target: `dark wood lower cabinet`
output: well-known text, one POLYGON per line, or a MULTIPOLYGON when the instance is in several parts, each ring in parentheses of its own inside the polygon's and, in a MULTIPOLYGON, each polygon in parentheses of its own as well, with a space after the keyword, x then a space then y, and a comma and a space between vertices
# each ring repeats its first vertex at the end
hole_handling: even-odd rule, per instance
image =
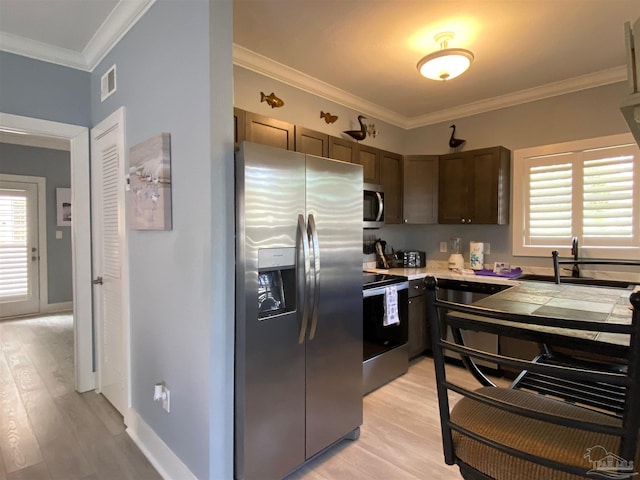
POLYGON ((427 318, 427 301, 426 288, 423 279, 410 281, 409 289, 408 328, 408 350, 410 359, 414 358, 431 349, 431 340, 427 318))

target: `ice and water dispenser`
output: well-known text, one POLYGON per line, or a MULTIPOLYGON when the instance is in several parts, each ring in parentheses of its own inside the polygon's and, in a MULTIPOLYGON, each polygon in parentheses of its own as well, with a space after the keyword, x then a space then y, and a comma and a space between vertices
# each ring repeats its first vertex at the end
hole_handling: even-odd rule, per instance
POLYGON ((261 320, 295 310, 296 302, 296 284, 295 280, 296 248, 271 248, 269 249, 259 249, 258 254, 258 316, 261 320))

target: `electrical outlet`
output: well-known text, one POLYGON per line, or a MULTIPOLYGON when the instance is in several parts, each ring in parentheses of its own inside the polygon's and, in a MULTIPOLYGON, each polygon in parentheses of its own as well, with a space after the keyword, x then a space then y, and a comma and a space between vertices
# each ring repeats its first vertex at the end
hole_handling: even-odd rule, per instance
POLYGON ((491 253, 490 244, 491 243, 485 242, 484 245, 484 254, 488 254, 487 255, 491 253))
POLYGON ((440 253, 446 253, 447 251, 447 242, 440 242, 440 253))

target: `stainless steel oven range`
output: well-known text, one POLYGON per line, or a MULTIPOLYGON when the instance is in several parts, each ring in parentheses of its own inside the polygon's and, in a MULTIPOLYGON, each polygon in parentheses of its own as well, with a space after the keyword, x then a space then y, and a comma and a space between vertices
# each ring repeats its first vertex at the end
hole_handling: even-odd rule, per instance
POLYGON ((363 273, 363 373, 364 395, 372 391, 406 372, 408 368, 408 290, 409 282, 403 277, 381 274, 363 273), (397 301, 399 324, 384 325, 385 301, 385 291, 387 286, 394 286, 397 293, 397 301))

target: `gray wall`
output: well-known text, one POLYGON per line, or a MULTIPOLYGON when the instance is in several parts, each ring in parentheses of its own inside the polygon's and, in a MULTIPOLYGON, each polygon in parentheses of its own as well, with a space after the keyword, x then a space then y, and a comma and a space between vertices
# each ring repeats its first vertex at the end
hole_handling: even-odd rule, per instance
POLYGON ((10 144, 0 143, 0 173, 6 174, 44 177, 46 181, 46 217, 47 241, 48 303, 71 302, 73 297, 71 239, 71 227, 57 227, 56 196, 56 188, 70 187, 70 153, 66 151, 10 144), (56 231, 62 231, 63 239, 55 239, 56 231))
POLYGON ((232 477, 233 313, 233 251, 233 193, 232 66, 232 1, 176 1, 158 0, 93 72, 91 78, 92 124, 97 124, 120 106, 125 106, 126 149, 161 132, 171 133, 173 229, 169 231, 129 231, 131 366, 132 407, 199 479, 232 477), (100 78, 113 64, 117 64, 117 91, 102 104, 99 98, 100 78), (167 414, 152 398, 154 382, 164 381, 171 392, 171 413, 167 414))
POLYGON ((90 80, 90 73, 0 51, 0 112, 84 126, 90 126, 91 119, 89 98, 90 80))

